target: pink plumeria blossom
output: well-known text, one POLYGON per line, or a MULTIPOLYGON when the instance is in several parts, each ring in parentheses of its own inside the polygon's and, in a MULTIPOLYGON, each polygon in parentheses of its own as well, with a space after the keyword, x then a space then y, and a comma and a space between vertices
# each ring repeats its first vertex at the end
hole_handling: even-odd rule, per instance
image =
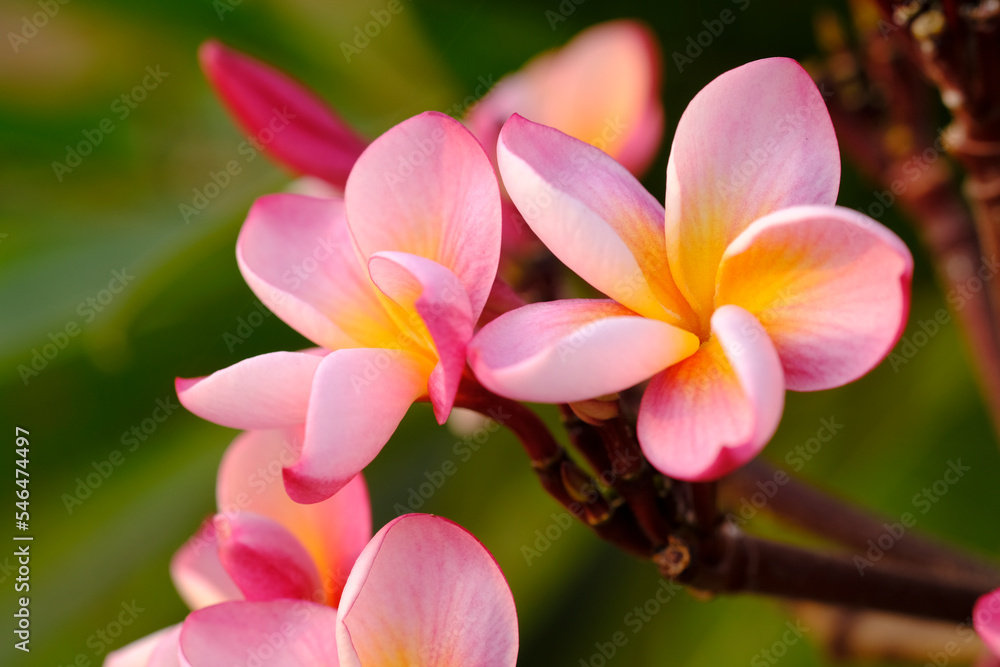
POLYGON ((302 589, 301 597, 337 606, 348 574, 372 533, 370 502, 364 478, 359 475, 332 497, 322 502, 308 505, 296 503, 287 496, 282 480, 282 468, 295 460, 301 439, 301 430, 292 429, 287 431, 252 431, 242 434, 230 445, 220 465, 216 485, 218 514, 178 551, 171 563, 171 575, 182 598, 194 610, 225 601, 242 599, 249 588, 255 600, 268 595, 253 591, 246 579, 234 579, 233 573, 240 577, 240 564, 255 551, 251 541, 254 535, 264 535, 276 525, 291 535, 284 543, 302 545, 309 564, 298 569, 316 573, 310 576, 308 589, 302 589))
POLYGON ((978 599, 973 612, 973 618, 974 626, 980 637, 992 653, 995 661, 1000 660, 1000 588, 978 599))
MULTIPOLYGON (((520 70, 501 79, 488 95, 472 107, 465 122, 489 152, 495 165, 497 140, 503 125, 514 112, 535 122, 553 127, 603 150, 636 175, 642 175, 657 152, 662 138, 664 112, 660 100, 661 56, 655 35, 642 24, 628 20, 616 20, 595 25, 581 32, 563 47, 536 56, 520 70)), ((504 257, 518 261, 536 254, 540 245, 507 195, 503 192, 504 219, 503 236, 504 257)))
POLYGON ((679 121, 668 164, 666 206, 662 208, 628 171, 604 153, 558 131, 514 115, 502 129, 498 147, 499 168, 508 192, 531 228, 561 261, 612 300, 575 300, 533 304, 503 315, 482 329, 470 346, 470 361, 480 382, 495 392, 525 401, 573 402, 619 391, 651 378, 638 413, 638 439, 649 461, 665 474, 685 480, 706 480, 720 477, 754 457, 773 435, 783 410, 785 390, 810 391, 838 386, 864 375, 887 354, 901 334, 908 312, 912 259, 905 245, 885 227, 855 211, 835 206, 840 176, 838 145, 822 97, 808 75, 792 60, 778 58, 753 62, 719 76, 695 97, 679 121))
MULTIPOLYGON (((663 112, 659 96, 661 74, 660 55, 655 36, 644 26, 634 21, 620 20, 599 24, 582 32, 564 47, 536 57, 521 70, 501 79, 485 97, 468 109, 468 126, 491 152, 501 126, 514 111, 602 147, 636 173, 643 171, 655 154, 661 137, 663 112)), ((212 39, 201 46, 199 57, 205 76, 238 123, 274 159, 297 173, 319 177, 342 192, 351 168, 368 143, 311 90, 280 71, 212 39), (275 119, 290 121, 275 132, 275 119)))
MULTIPOLYGON (((262 526, 281 535, 276 551, 307 552, 311 565, 299 568, 315 571, 317 575, 302 592, 302 597, 336 607, 339 602, 348 574, 372 535, 370 502, 365 481, 360 475, 333 497, 321 503, 306 505, 295 503, 285 493, 281 479, 282 466, 295 459, 297 432, 290 431, 250 431, 238 436, 226 451, 218 471, 216 487, 218 514, 208 522, 175 554, 170 567, 171 576, 181 597, 193 611, 225 602, 259 598, 262 591, 275 588, 280 581, 255 585, 247 571, 254 572, 254 565, 246 566, 256 540, 253 535, 247 536, 247 526, 262 526)), ((179 649, 181 623, 150 635, 108 655, 105 667, 163 667, 180 664, 179 649)), ((265 555, 255 569, 265 571, 277 558, 265 555)))
POLYGON ((249 359, 204 378, 176 382, 181 403, 197 415, 228 427, 247 429, 304 428, 304 438, 298 459, 283 470, 288 493, 298 502, 318 502, 336 493, 377 455, 414 401, 428 396, 438 421, 443 424, 451 411, 465 363, 467 346, 494 283, 500 252, 501 215, 498 184, 488 158, 474 137, 458 122, 438 112, 427 112, 401 123, 373 142, 356 162, 346 185, 344 201, 282 194, 263 197, 251 209, 237 244, 237 260, 248 285, 275 314, 324 349, 302 352, 278 352, 249 359))
POLYGON ((411 514, 392 520, 370 540, 370 507, 361 476, 328 501, 302 506, 286 496, 272 464, 283 461, 289 448, 287 432, 274 431, 245 433, 232 445, 220 468, 218 489, 220 512, 208 530, 201 531, 176 554, 171 570, 180 591, 196 610, 181 624, 167 628, 110 654, 105 664, 114 667, 165 665, 212 666, 256 659, 286 666, 419 664, 424 665, 515 665, 518 641, 516 612, 507 582, 488 550, 463 528, 438 516, 411 514))
POLYGON ((655 35, 642 24, 629 20, 616 20, 595 25, 578 34, 564 46, 538 55, 516 72, 501 79, 491 91, 470 110, 466 123, 485 146, 494 147, 502 126, 514 112, 534 121, 553 127, 602 149, 635 174, 643 173, 656 153, 661 140, 664 114, 660 99, 661 55, 655 35))

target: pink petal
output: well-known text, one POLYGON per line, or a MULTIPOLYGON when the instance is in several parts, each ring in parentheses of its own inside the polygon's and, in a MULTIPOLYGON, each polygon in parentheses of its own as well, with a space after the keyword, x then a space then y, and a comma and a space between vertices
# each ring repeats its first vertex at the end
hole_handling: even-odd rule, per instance
POLYGON ((314 342, 328 349, 380 345, 392 340, 398 332, 373 286, 348 229, 342 199, 322 199, 290 194, 277 194, 261 197, 253 205, 241 230, 237 245, 237 262, 247 283, 261 301, 284 321, 314 342))
POLYGON ((518 643, 517 619, 513 599, 503 574, 488 550, 464 529, 444 518, 410 513, 391 521, 379 531, 359 558, 347 584, 338 616, 337 636, 342 664, 346 666, 394 664, 418 665, 511 666, 516 662, 518 643))
POLYGON ((711 311, 718 264, 727 245, 757 218, 785 207, 801 204, 833 204, 836 200, 841 173, 837 141, 823 98, 808 74, 793 59, 775 58, 755 61, 720 75, 695 96, 682 115, 673 141, 667 170, 666 235, 670 267, 682 292, 706 322, 711 311))
POLYGON ((365 258, 379 251, 401 251, 432 259, 452 271, 460 280, 468 293, 474 319, 478 318, 490 292, 499 262, 501 223, 499 189, 493 168, 479 143, 459 122, 439 112, 426 112, 398 124, 374 141, 359 159, 348 181, 345 192, 348 221, 365 258))
POLYGON ((284 470, 285 487, 290 497, 298 503, 314 503, 327 499, 342 488, 376 457, 395 430, 411 404, 425 392, 433 362, 398 349, 362 349, 337 350, 325 358, 316 373, 306 426, 305 437, 299 460, 284 470))
POLYGON ((778 355, 761 324, 750 313, 737 306, 727 305, 718 308, 712 318, 712 338, 693 355, 656 376, 647 388, 640 406, 637 428, 640 445, 651 464, 666 476, 692 481, 712 480, 726 475, 755 457, 772 437, 779 423, 784 403, 784 379, 778 355))
POLYGON ((341 490, 325 501, 307 505, 294 502, 285 491, 281 469, 296 462, 302 441, 302 428, 295 432, 272 431, 250 432, 240 435, 228 448, 220 465, 216 489, 219 511, 227 517, 234 518, 248 512, 271 518, 291 532, 310 554, 319 571, 328 605, 337 606, 346 579, 356 559, 372 535, 371 508, 366 484, 362 475, 357 475, 341 490))
POLYGON ((695 352, 700 342, 693 334, 660 321, 641 317, 612 301, 578 299, 531 304, 501 316, 483 328, 469 345, 469 361, 477 377, 484 386, 499 394, 518 400, 553 403, 580 401, 622 390, 638 383, 695 352))
POLYGON ((179 656, 179 638, 181 630, 181 623, 157 631, 108 654, 103 663, 104 667, 181 667, 179 656))
POLYGON ((839 386, 859 378, 873 368, 889 353, 904 329, 907 317, 913 262, 907 247, 896 235, 872 219, 844 207, 806 206, 785 209, 755 221, 727 248, 719 271, 716 304, 736 304, 753 313, 766 329, 782 361, 789 390, 810 391, 839 386))
POLYGON ((205 419, 230 428, 249 429, 269 429, 297 425, 305 422, 312 382, 322 358, 315 354, 296 352, 273 352, 246 359, 203 378, 186 379, 178 378, 175 383, 180 402, 188 410, 205 419))
POLYGON ((978 600, 974 608, 973 615, 974 626, 980 637, 989 649, 996 657, 1000 658, 1000 588, 986 595, 978 600))
POLYGON ((181 597, 191 609, 198 609, 225 601, 243 599, 243 594, 226 571, 219 559, 217 534, 215 524, 208 520, 175 554, 170 563, 170 574, 176 588, 181 597))
POLYGON ((216 515, 215 523, 219 538, 219 558, 226 571, 241 590, 246 599, 251 601, 290 598, 323 602, 325 595, 315 563, 305 548, 288 529, 272 519, 248 512, 230 518, 222 514, 216 515))
POLYGON ((539 238, 561 261, 596 288, 639 314, 692 328, 696 321, 674 284, 668 267, 664 248, 663 209, 630 173, 598 149, 551 128, 531 122, 515 114, 504 126, 498 146, 498 163, 507 191, 527 223, 539 238))
POLYGON ((275 159, 297 172, 319 177, 342 189, 352 167, 367 143, 312 92, 283 73, 253 58, 211 40, 200 46, 199 57, 205 74, 222 101, 255 143, 254 148, 262 148, 275 159))
POLYGON ((420 315, 414 324, 426 329, 433 341, 439 361, 428 381, 428 391, 438 422, 443 425, 451 411, 465 365, 467 345, 472 336, 474 324, 468 297, 462 284, 452 272, 432 260, 402 252, 382 252, 373 254, 369 264, 372 279, 382 292, 405 310, 420 315))
POLYGON ((334 629, 336 622, 336 610, 324 605, 298 600, 273 600, 264 602, 228 602, 194 612, 188 616, 181 631, 180 644, 183 657, 191 667, 227 667, 231 665, 271 665, 285 667, 339 667, 334 629))
POLYGON ((662 132, 663 110, 660 102, 661 56, 654 34, 642 24, 627 19, 602 23, 583 31, 563 47, 537 56, 518 71, 503 78, 471 111, 467 122, 484 146, 495 146, 500 127, 515 112, 534 121, 557 129, 602 149, 634 173, 642 173, 656 153, 662 132))

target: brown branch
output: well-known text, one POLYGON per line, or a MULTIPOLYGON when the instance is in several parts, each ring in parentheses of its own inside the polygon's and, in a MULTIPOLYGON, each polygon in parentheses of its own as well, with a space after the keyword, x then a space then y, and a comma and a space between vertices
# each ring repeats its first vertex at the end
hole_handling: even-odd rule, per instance
POLYGON ((595 473, 611 469, 611 463, 599 432, 591 425, 584 422, 567 404, 561 404, 559 407, 562 420, 571 444, 587 461, 595 473))
POLYGON ((908 569, 898 566, 861 570, 847 557, 823 554, 746 535, 732 527, 718 536, 722 542, 721 559, 711 562, 697 557, 697 544, 688 547, 693 554, 692 565, 676 578, 681 582, 713 593, 756 593, 783 598, 833 604, 861 609, 886 611, 924 618, 962 622, 970 617, 975 601, 990 589, 934 578, 925 571, 908 569))
POLYGON ((653 551, 651 543, 640 528, 629 506, 609 501, 597 492, 597 485, 567 455, 566 451, 555 439, 543 421, 532 411, 520 403, 494 394, 483 387, 473 378, 467 375, 462 378, 454 405, 489 415, 497 413, 510 415, 501 423, 515 434, 528 455, 532 466, 546 492, 578 519, 590 526, 599 536, 629 553, 647 559, 653 551), (589 486, 594 492, 586 492, 581 486, 589 486))
MULTIPOLYGON (((849 547, 862 556, 888 531, 899 534, 898 520, 879 516, 851 505, 775 468, 762 460, 756 460, 723 480, 722 485, 731 501, 737 498, 749 498, 761 492, 765 485, 774 485, 774 490, 763 507, 783 522, 801 529, 808 533, 849 547), (777 485, 775 481, 780 474, 785 483, 777 485)), ((937 576, 989 589, 1000 586, 1000 571, 994 566, 943 544, 917 535, 904 527, 902 536, 892 535, 891 549, 880 549, 887 561, 905 562, 912 566, 926 568, 937 576)))
POLYGON ((917 229, 935 267, 938 279, 964 331, 979 382, 995 427, 1000 434, 1000 334, 988 290, 984 290, 977 272, 988 268, 996 253, 988 244, 985 258, 976 235, 976 224, 958 189, 952 169, 942 158, 952 131, 934 131, 930 89, 913 61, 922 59, 906 22, 925 13, 925 2, 899 3, 852 0, 851 7, 859 43, 856 51, 851 48, 838 18, 829 12, 817 16, 817 36, 826 53, 824 61, 813 68, 828 99, 828 106, 842 146, 862 173, 879 187, 863 211, 877 218, 897 202, 917 229))
POLYGON ((652 469, 644 457, 630 428, 620 415, 603 423, 597 430, 603 440, 611 465, 610 470, 615 487, 632 509, 638 522, 656 549, 666 544, 671 531, 672 526, 657 490, 657 484, 652 469))
MULTIPOLYGON (((954 11, 943 12, 935 5, 912 17, 900 35, 910 45, 909 52, 925 75, 940 90, 942 100, 954 115, 953 132, 947 145, 950 151, 968 171, 966 194, 972 202, 977 229, 984 252, 991 258, 1000 257, 1000 84, 998 79, 1000 55, 1000 11, 994 3, 962 2, 954 11)), ((994 314, 1000 313, 1000 281, 989 281, 986 292, 991 295, 994 314)))

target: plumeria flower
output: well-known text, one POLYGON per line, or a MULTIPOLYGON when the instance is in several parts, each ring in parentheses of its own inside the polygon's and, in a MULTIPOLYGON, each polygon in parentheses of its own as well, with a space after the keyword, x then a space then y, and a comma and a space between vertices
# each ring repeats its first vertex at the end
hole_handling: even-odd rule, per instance
POLYGON ((318 502, 336 493, 379 453, 413 402, 427 396, 441 425, 450 414, 466 361, 466 347, 493 285, 500 254, 500 205, 497 179, 481 146, 460 123, 440 113, 427 112, 401 123, 373 142, 358 159, 346 184, 344 200, 284 194, 262 197, 251 208, 237 243, 237 260, 244 278, 263 303, 287 323, 322 348, 304 352, 277 352, 248 359, 201 379, 177 380, 180 403, 201 417, 222 425, 247 430, 303 427, 305 436, 297 460, 283 469, 287 491, 296 502, 318 502))
POLYGON ((1000 588, 979 599, 973 611, 973 620, 975 629, 991 653, 994 663, 1000 663, 1000 588))
POLYGON ((840 386, 865 374, 885 356, 900 336, 908 313, 912 258, 901 240, 871 218, 835 205, 840 179, 839 149, 821 94, 801 67, 792 60, 778 58, 753 62, 719 76, 692 100, 679 122, 668 162, 665 210, 629 172, 604 153, 553 129, 514 115, 501 130, 498 148, 499 169, 508 192, 534 232, 562 262, 611 299, 540 302, 502 315, 479 332, 470 347, 470 364, 485 387, 514 399, 543 402, 575 402, 611 394, 651 378, 639 409, 637 435, 646 457, 665 475, 688 480, 711 480, 726 474, 755 456, 773 435, 783 410, 785 390, 810 391, 840 386))
MULTIPOLYGON (((505 77, 469 112, 466 123, 487 149, 496 165, 495 149, 501 127, 513 113, 560 130, 605 151, 636 175, 642 175, 657 152, 661 141, 664 115, 660 98, 661 56, 655 35, 640 23, 627 20, 616 20, 599 24, 581 32, 563 47, 537 55, 520 70, 505 77)), ((513 259, 515 264, 509 268, 518 271, 517 263, 535 254, 540 245, 508 196, 503 192, 504 219, 503 238, 504 257, 513 259)))
MULTIPOLYGON (((606 151, 638 175, 644 171, 657 152, 662 134, 663 108, 660 100, 661 60, 656 38, 644 25, 633 21, 619 20, 596 25, 582 32, 562 48, 538 55, 522 69, 499 80, 477 103, 453 106, 487 150, 494 165, 496 140, 501 127, 513 112, 565 131, 606 151)), ((255 141, 254 145, 294 172, 317 178, 295 184, 308 195, 327 196, 343 191, 349 171, 368 143, 313 92, 274 68, 212 40, 201 46, 200 61, 210 83, 242 128, 255 141)), ((505 264, 505 275, 518 275, 517 260, 536 254, 539 245, 506 194, 502 192, 504 256, 516 262, 505 264)))
MULTIPOLYGON (((213 521, 207 522, 175 555, 171 562, 170 573, 178 592, 192 611, 228 601, 247 599, 226 568, 228 563, 236 576, 241 576, 248 554, 245 525, 261 525, 270 520, 283 527, 308 553, 314 563, 319 580, 314 589, 306 586, 302 593, 308 599, 337 607, 348 575, 372 534, 370 502, 365 481, 360 475, 333 497, 321 503, 306 505, 295 503, 285 493, 281 479, 282 466, 295 460, 295 431, 251 431, 238 436, 227 450, 219 466, 216 487, 218 513, 213 521)), ((105 664, 109 667, 175 664, 181 623, 146 637, 110 654, 105 664)))
MULTIPOLYGON (((660 55, 655 36, 639 22, 620 20, 599 24, 582 32, 564 47, 538 56, 519 71, 502 78, 494 87, 477 92, 485 97, 466 108, 468 125, 488 150, 492 151, 501 126, 514 111, 601 147, 638 174, 644 170, 655 154, 661 137, 663 112, 659 97, 660 79, 660 55)), ((201 46, 199 58, 207 78, 238 124, 274 159, 296 173, 318 177, 342 192, 351 168, 368 143, 313 92, 280 71, 212 39, 201 46), (290 121, 282 130, 274 131, 278 113, 290 121)))
MULTIPOLYGON (((244 599, 243 591, 254 587, 257 600, 264 593, 255 583, 245 581, 247 571, 252 572, 255 549, 246 537, 266 534, 279 526, 304 548, 309 560, 315 564, 315 577, 303 574, 298 580, 288 579, 286 592, 295 597, 323 602, 335 608, 339 603, 347 576, 373 533, 368 489, 360 474, 336 494, 323 502, 308 505, 296 503, 287 496, 282 480, 282 468, 295 460, 301 437, 300 431, 248 431, 236 438, 227 450, 219 468, 216 484, 218 514, 180 549, 171 562, 171 576, 182 599, 193 611, 225 601, 244 599), (297 581, 298 588, 288 585, 297 581)), ((259 545, 265 549, 272 545, 259 545)))
POLYGON ((328 501, 311 505, 298 505, 284 494, 279 476, 271 472, 273 462, 284 460, 289 444, 284 432, 248 432, 233 443, 219 470, 219 509, 228 508, 179 551, 171 566, 179 591, 195 610, 184 622, 151 635, 108 655, 106 667, 188 665, 195 667, 260 662, 291 667, 325 665, 515 665, 518 639, 516 612, 505 578, 489 552, 464 529, 441 517, 413 514, 394 519, 371 539, 369 499, 361 476, 328 501))
POLYGON ((555 128, 602 149, 637 176, 643 174, 657 152, 662 137, 664 112, 660 98, 661 56, 655 35, 642 24, 629 20, 616 20, 598 24, 583 31, 562 47, 539 54, 516 72, 502 78, 487 95, 470 109, 466 123, 483 144, 493 151, 502 126, 513 113, 555 128))

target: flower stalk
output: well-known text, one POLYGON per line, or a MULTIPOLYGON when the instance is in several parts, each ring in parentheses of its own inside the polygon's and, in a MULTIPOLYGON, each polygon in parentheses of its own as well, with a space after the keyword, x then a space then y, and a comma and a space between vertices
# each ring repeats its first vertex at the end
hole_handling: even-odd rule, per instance
POLYGON ((729 525, 716 536, 722 541, 721 558, 715 562, 697 558, 699 544, 689 544, 688 548, 693 554, 692 565, 678 577, 679 581, 699 589, 717 593, 756 593, 790 599, 812 601, 866 609, 893 612, 910 616, 962 623, 969 618, 977 599, 990 590, 983 587, 936 578, 925 571, 896 565, 868 570, 862 576, 851 559, 845 556, 824 554, 743 534, 729 525))

